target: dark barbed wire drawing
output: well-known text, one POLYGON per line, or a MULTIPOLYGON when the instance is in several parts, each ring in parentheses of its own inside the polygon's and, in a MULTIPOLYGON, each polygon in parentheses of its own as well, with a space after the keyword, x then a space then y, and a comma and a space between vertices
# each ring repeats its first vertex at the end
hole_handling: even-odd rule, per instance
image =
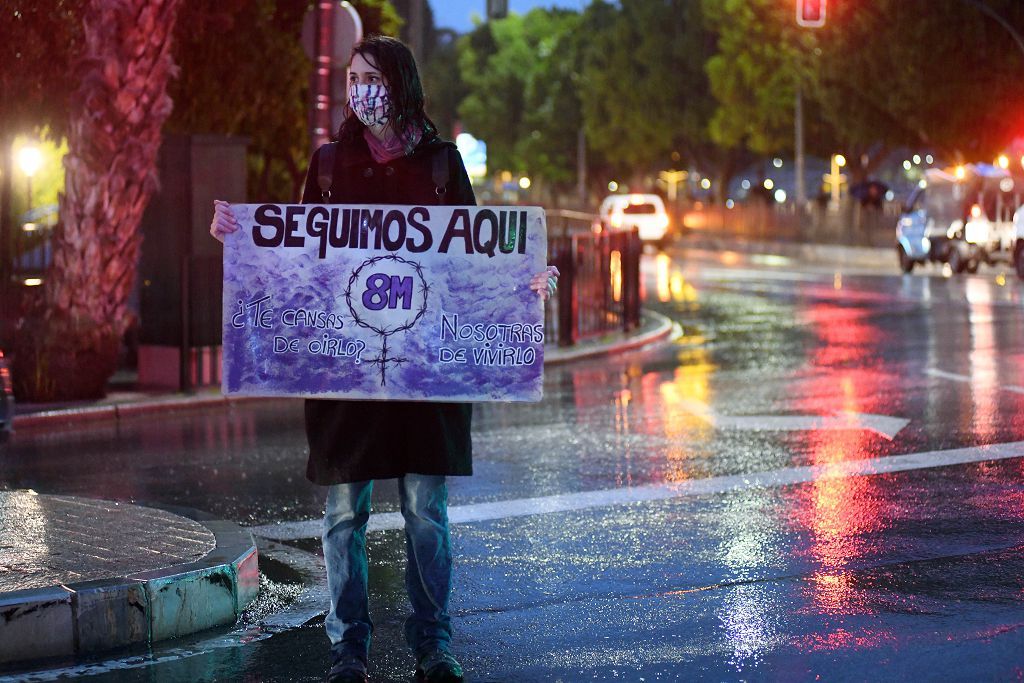
POLYGON ((363 359, 378 366, 381 379, 381 386, 386 386, 386 372, 389 364, 400 365, 411 360, 403 357, 391 357, 388 353, 388 338, 397 333, 411 330, 426 313, 430 288, 426 281, 420 264, 394 254, 388 254, 367 259, 351 273, 345 292, 345 300, 351 314, 357 325, 374 332, 381 338, 381 350, 376 357, 363 359), (383 261, 388 261, 405 264, 413 270, 418 281, 419 290, 422 294, 422 302, 414 317, 407 322, 390 327, 383 325, 376 326, 361 317, 352 301, 352 286, 359 281, 362 271, 383 261))

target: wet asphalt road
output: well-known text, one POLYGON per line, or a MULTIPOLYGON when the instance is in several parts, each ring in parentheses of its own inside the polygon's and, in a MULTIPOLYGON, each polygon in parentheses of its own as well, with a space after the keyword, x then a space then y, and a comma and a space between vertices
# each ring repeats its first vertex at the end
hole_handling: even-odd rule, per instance
MULTIPOLYGON (((452 508, 503 500, 509 512, 453 527, 455 649, 473 681, 740 681, 1018 680, 1024 676, 1024 445, 1010 447, 1010 457, 992 461, 974 447, 1024 440, 1024 285, 996 268, 953 279, 934 271, 902 277, 891 263, 858 270, 799 264, 775 257, 676 252, 644 258, 646 305, 678 321, 683 333, 669 345, 549 369, 540 405, 478 405, 474 417, 475 476, 450 480, 452 508), (576 509, 522 516, 518 500, 602 491, 576 509), (861 476, 868 469, 914 453, 925 453, 911 469, 861 476), (961 464, 942 464, 954 448, 961 464)), ((322 513, 322 490, 306 482, 300 402, 279 400, 48 434, 18 433, 0 457, 0 486, 201 509, 249 526, 314 519, 322 513)), ((326 670, 327 639, 316 624, 245 644, 183 656, 180 647, 159 663, 87 677, 103 681, 316 681, 326 670)), ((400 531, 370 533, 372 612, 377 626, 370 669, 374 681, 408 681, 413 663, 402 642, 404 546, 400 531)), ((375 511, 397 510, 395 484, 383 481, 375 491, 375 511)), ((299 539, 296 546, 316 551, 316 539, 299 539)))

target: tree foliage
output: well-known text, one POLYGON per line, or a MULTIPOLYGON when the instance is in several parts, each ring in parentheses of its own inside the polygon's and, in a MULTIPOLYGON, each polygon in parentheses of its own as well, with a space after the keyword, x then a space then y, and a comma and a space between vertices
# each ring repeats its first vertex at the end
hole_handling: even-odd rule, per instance
POLYGON ((376 34, 399 37, 404 21, 390 0, 349 0, 360 16, 363 27, 364 35, 376 34))
POLYGON ((198 0, 185 0, 175 38, 175 55, 181 74, 170 88, 175 107, 166 129, 182 133, 214 133, 249 137, 249 195, 264 201, 291 201, 301 180, 308 152, 307 95, 311 63, 303 51, 300 40, 302 22, 309 2, 278 3, 273 0, 222 0, 216 4, 198 0))
MULTIPOLYGON (((308 93, 312 65, 300 42, 304 16, 315 7, 311 0, 222 0, 216 4, 203 0, 184 0, 181 20, 176 34, 175 57, 181 68, 180 78, 172 85, 171 94, 176 106, 167 130, 185 133, 216 133, 249 137, 249 192, 261 201, 291 201, 298 195, 309 156, 308 125, 308 93)), ((353 4, 361 18, 365 34, 397 35, 402 22, 389 0, 353 0, 353 4)))
MULTIPOLYGON (((82 39, 81 18, 85 0, 7 0, 0 12, 0 239, 7 239, 13 229, 14 205, 13 178, 14 172, 13 143, 17 135, 37 135, 42 134, 58 142, 67 130, 68 97, 75 84, 70 67, 73 56, 80 50, 82 39)), ((0 264, 0 273, 6 272, 6 264, 0 264)), ((7 252, 1 247, 0 257, 7 252)))
POLYGON ((807 93, 812 89, 813 75, 804 56, 816 48, 814 34, 798 31, 794 24, 792 5, 774 0, 702 0, 707 25, 717 36, 715 52, 705 63, 713 94, 719 103, 710 119, 709 130, 712 140, 725 147, 744 146, 759 154, 769 154, 791 148, 793 136, 793 114, 798 83, 807 93))
POLYGON ((585 33, 582 99, 587 136, 595 148, 622 172, 636 174, 672 167, 699 167, 726 180, 746 156, 736 141, 717 145, 708 128, 717 105, 704 65, 713 57, 715 41, 704 20, 702 4, 688 0, 623 0, 618 8, 603 2, 592 3, 585 14, 589 27, 585 33))
MULTIPOLYGON (((990 159, 1021 131, 1019 121, 1024 101, 1016 82, 1024 66, 1024 57, 1008 31, 970 0, 881 0, 855 7, 838 3, 829 26, 821 33, 821 54, 815 65, 819 76, 816 97, 840 147, 858 149, 874 145, 931 147, 948 157, 958 156, 968 159, 990 159)), ((991 0, 984 6, 1024 31, 1024 7, 1015 1, 991 0)))
POLYGON ((426 99, 426 111, 437 126, 441 135, 449 139, 453 136, 459 119, 458 106, 468 93, 468 89, 459 72, 459 58, 457 36, 451 31, 433 33, 434 41, 425 52, 425 56, 420 68, 426 99))
POLYGON ((869 3, 833 3, 824 29, 801 29, 795 25, 790 4, 771 0, 703 0, 708 25, 717 35, 716 54, 707 61, 707 70, 719 105, 710 122, 711 137, 721 146, 743 145, 763 155, 791 148, 795 88, 799 83, 804 95, 810 149, 824 155, 841 149, 856 161, 869 161, 850 170, 856 175, 866 173, 894 147, 927 147, 959 159, 988 159, 1022 132, 1020 123, 1024 99, 1015 84, 1024 62, 1008 31, 984 11, 991 11, 1024 31, 1024 7, 1013 0, 879 0, 869 3))
POLYGON ((81 48, 82 36, 81 17, 86 0, 8 0, 0 11, 0 127, 0 135, 9 139, 19 133, 30 133, 47 127, 57 139, 66 132, 68 96, 75 86, 70 63, 81 48))
POLYGON ((489 167, 522 173, 529 172, 555 185, 564 184, 574 177, 577 140, 581 119, 576 70, 576 34, 581 22, 580 14, 563 10, 535 9, 525 15, 511 14, 506 18, 479 25, 473 32, 462 38, 459 47, 459 71, 468 91, 458 110, 466 129, 487 142, 489 167))

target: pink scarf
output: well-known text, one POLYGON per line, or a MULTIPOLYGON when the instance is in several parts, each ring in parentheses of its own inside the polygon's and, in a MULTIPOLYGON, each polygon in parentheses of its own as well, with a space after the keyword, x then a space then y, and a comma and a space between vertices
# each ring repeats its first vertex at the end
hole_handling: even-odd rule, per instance
MULTIPOLYGON (((385 141, 380 140, 366 127, 363 134, 373 158, 379 164, 384 164, 406 155, 406 147, 398 136, 391 135, 387 136, 385 141)), ((410 131, 409 139, 411 148, 415 148, 419 141, 420 135, 410 131)))

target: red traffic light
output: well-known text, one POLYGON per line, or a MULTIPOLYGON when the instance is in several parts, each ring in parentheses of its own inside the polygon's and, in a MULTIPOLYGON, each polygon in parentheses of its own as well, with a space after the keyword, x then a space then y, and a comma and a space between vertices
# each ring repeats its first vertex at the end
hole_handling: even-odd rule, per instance
POLYGON ((826 8, 827 0, 796 0, 796 18, 797 24, 803 27, 819 28, 824 26, 826 17, 826 8))

